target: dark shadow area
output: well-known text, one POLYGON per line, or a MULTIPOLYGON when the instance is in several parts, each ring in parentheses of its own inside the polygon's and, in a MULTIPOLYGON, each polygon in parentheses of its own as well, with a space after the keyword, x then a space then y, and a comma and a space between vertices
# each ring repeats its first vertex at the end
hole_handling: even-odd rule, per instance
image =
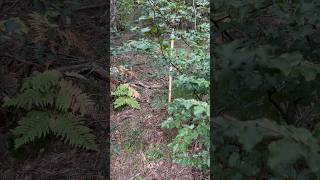
POLYGON ((211 114, 211 142, 212 146, 211 157, 211 170, 213 179, 298 179, 311 180, 320 178, 320 167, 318 163, 320 159, 319 132, 319 105, 320 70, 319 61, 320 53, 319 49, 320 45, 319 16, 320 10, 318 1, 241 1, 223 1, 212 1, 211 25, 211 57, 212 99, 213 108, 211 114))
POLYGON ((30 0, 22 1, 2 0, 0 4, 0 155, 0 179, 106 179, 109 175, 109 148, 110 90, 109 75, 110 61, 110 54, 109 1, 85 0, 58 1, 54 0, 30 0))

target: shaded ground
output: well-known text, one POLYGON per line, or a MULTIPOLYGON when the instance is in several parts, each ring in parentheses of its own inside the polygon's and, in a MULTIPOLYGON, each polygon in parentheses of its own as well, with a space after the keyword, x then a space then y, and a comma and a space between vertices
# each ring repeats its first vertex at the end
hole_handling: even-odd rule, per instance
MULTIPOLYGON (((137 177, 142 177, 142 179, 153 179, 157 180, 172 179, 207 179, 200 171, 189 167, 183 167, 177 164, 171 163, 170 151, 167 145, 174 136, 174 132, 167 132, 161 129, 161 123, 167 118, 167 78, 158 78, 156 74, 162 70, 152 66, 152 61, 146 56, 139 54, 131 54, 126 56, 114 57, 111 61, 111 67, 119 65, 133 64, 131 70, 136 74, 137 78, 132 83, 139 82, 146 87, 136 86, 136 90, 140 93, 141 97, 139 101, 141 109, 137 110, 126 108, 120 111, 112 112, 111 119, 111 178, 120 180, 131 179, 137 179, 137 177)), ((110 86, 116 86, 114 84, 110 86)))
MULTIPOLYGON (((108 39, 106 28, 107 18, 104 16, 106 11, 105 2, 91 1, 77 1, 79 9, 73 13, 71 24, 68 26, 60 22, 58 29, 65 32, 65 41, 60 40, 56 34, 50 34, 51 41, 43 41, 38 43, 25 42, 14 38, 0 45, 0 61, 1 69, 18 81, 30 76, 35 71, 44 71, 46 67, 50 69, 57 69, 63 72, 73 72, 84 76, 88 80, 82 80, 75 77, 65 77, 75 82, 83 91, 91 96, 95 103, 95 108, 85 119, 86 125, 92 129, 98 145, 98 151, 92 152, 78 149, 74 149, 53 137, 49 137, 38 141, 34 144, 28 144, 20 151, 10 151, 8 145, 10 142, 9 135, 9 130, 15 127, 14 122, 21 117, 19 112, 16 118, 10 113, 0 108, 0 137, 1 141, 0 146, 0 179, 17 179, 21 180, 30 179, 52 179, 56 180, 65 179, 106 179, 109 155, 107 151, 107 137, 106 130, 109 116, 108 112, 109 104, 109 95, 106 93, 109 85, 105 75, 107 71, 106 63, 107 59, 106 42, 108 39), (39 47, 46 50, 41 58, 32 53, 39 47), (89 64, 93 64, 101 70, 99 75, 89 64), (55 55, 49 57, 48 54, 55 55), (29 52, 24 55, 23 52, 29 52)), ((29 14, 33 12, 37 0, 18 1, 4 0, 0 2, 0 22, 12 17, 19 17, 29 28, 33 28, 28 22, 29 14)), ((24 39, 32 38, 41 35, 31 29, 24 39)), ((1 95, 0 97, 0 105, 2 102, 1 95)), ((76 1, 69 1, 70 4, 76 1)))

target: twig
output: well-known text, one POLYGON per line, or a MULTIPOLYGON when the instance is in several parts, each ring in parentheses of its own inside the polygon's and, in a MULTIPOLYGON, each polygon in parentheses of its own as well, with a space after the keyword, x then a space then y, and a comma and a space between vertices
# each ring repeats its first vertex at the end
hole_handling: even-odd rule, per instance
POLYGON ((276 92, 275 89, 272 91, 268 91, 268 99, 274 106, 279 112, 282 117, 282 118, 286 120, 287 123, 288 121, 289 123, 290 119, 281 106, 275 102, 273 98, 272 99, 272 94, 274 94, 276 92))
POLYGON ((179 73, 183 74, 183 73, 176 65, 172 63, 172 61, 167 59, 164 53, 162 48, 160 48, 161 50, 162 55, 165 60, 166 61, 170 63, 179 73))
POLYGON ((135 175, 128 179, 128 180, 132 180, 136 177, 140 175, 142 173, 139 173, 135 175))
MULTIPOLYGON (((249 12, 249 14, 252 14, 256 12, 267 8, 273 5, 273 3, 271 3, 267 5, 259 8, 257 9, 255 9, 249 12)), ((218 23, 219 22, 225 19, 230 18, 232 17, 229 15, 227 15, 223 17, 215 20, 213 19, 212 18, 213 21, 218 23)))
POLYGON ((90 9, 100 8, 107 5, 106 4, 104 1, 104 3, 91 5, 81 7, 77 9, 76 10, 76 11, 80 11, 90 9))
POLYGON ((97 76, 101 79, 105 81, 108 81, 109 79, 109 73, 101 67, 98 65, 94 63, 85 63, 81 64, 69 66, 66 66, 58 68, 55 69, 62 72, 66 71, 70 71, 72 70, 85 68, 86 70, 90 70, 91 72, 89 73, 92 73, 97 76))
POLYGON ((7 53, 3 54, 8 57, 12 58, 17 61, 21 62, 25 64, 33 65, 39 67, 44 67, 40 65, 33 62, 28 61, 20 59, 20 58, 14 56, 7 53))
MULTIPOLYGON (((258 127, 268 130, 275 133, 275 134, 282 135, 284 134, 280 131, 278 131, 274 129, 267 127, 265 127, 261 125, 258 123, 254 124, 258 127)), ((224 113, 221 113, 221 118, 222 116, 225 120, 233 122, 239 121, 242 122, 239 120, 235 119, 235 118, 228 115, 224 113)))
POLYGON ((88 68, 92 67, 92 63, 82 63, 84 64, 79 64, 70 66, 66 66, 58 68, 55 70, 62 71, 68 71, 76 69, 87 68, 88 68))
MULTIPOLYGON (((231 18, 231 16, 229 15, 226 16, 221 18, 217 20, 212 19, 213 24, 215 25, 218 30, 219 28, 218 22, 219 22, 227 18, 231 18)), ((257 9, 250 11, 249 14, 252 14, 256 12, 267 8, 273 5, 273 3, 271 3, 267 5, 257 9)), ((222 33, 226 35, 232 42, 234 39, 225 29, 222 33)))
POLYGON ((131 82, 130 85, 140 86, 144 88, 150 89, 152 87, 147 85, 146 85, 139 81, 135 82, 131 82))

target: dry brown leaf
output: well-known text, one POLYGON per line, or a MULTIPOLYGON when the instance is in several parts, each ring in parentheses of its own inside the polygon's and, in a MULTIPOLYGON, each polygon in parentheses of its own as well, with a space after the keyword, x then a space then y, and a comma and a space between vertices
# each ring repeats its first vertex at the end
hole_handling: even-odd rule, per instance
POLYGON ((69 30, 58 30, 58 33, 61 40, 65 41, 68 46, 72 48, 78 48, 82 53, 86 55, 90 55, 90 52, 86 42, 85 42, 78 38, 78 36, 76 34, 69 30))
POLYGON ((32 13, 28 15, 30 17, 28 21, 30 28, 31 26, 32 32, 32 41, 36 43, 39 42, 43 42, 47 40, 48 40, 47 32, 52 28, 56 28, 57 26, 54 24, 50 23, 46 16, 41 15, 38 13, 32 13))
POLYGON ((136 99, 140 99, 140 93, 136 91, 133 87, 129 86, 129 90, 132 94, 132 96, 136 99))
POLYGON ((129 70, 122 65, 119 65, 116 67, 120 75, 125 77, 127 79, 138 79, 137 75, 134 71, 130 70, 129 70))

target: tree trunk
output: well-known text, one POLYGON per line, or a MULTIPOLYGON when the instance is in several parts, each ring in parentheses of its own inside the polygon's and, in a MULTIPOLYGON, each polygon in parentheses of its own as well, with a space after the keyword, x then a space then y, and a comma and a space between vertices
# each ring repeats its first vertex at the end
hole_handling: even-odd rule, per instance
POLYGON ((110 0, 111 2, 111 9, 110 7, 111 13, 110 12, 111 17, 111 21, 110 24, 111 22, 111 27, 116 28, 117 28, 117 18, 116 20, 117 12, 116 0, 110 0))

